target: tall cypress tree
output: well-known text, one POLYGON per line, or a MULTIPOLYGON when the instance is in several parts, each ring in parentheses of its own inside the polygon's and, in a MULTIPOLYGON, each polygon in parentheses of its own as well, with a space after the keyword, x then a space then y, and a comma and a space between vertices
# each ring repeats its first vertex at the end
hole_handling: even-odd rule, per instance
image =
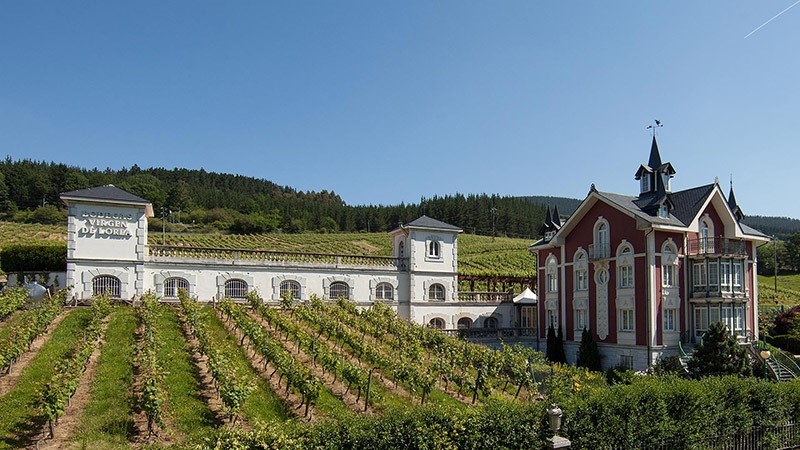
POLYGON ((584 367, 593 371, 601 371, 600 356, 597 344, 591 331, 585 328, 582 330, 582 337, 580 347, 578 353, 576 365, 579 367, 584 367))
POLYGON ((548 328, 547 334, 546 353, 546 358, 552 362, 556 362, 556 339, 557 341, 556 333, 554 328, 551 324, 548 328))
POLYGON ((558 331, 556 338, 556 353, 554 356, 557 358, 553 361, 566 364, 567 360, 564 347, 564 341, 563 332, 561 326, 559 326, 558 331))

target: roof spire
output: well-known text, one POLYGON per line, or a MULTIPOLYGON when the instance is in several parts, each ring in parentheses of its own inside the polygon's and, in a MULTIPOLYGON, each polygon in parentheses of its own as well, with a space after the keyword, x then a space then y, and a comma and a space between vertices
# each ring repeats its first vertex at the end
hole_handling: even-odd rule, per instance
POLYGON ((553 224, 552 220, 551 211, 549 205, 548 205, 547 209, 546 216, 544 224, 546 226, 550 226, 553 224))
POLYGON ((731 174, 730 189, 728 199, 728 205, 731 211, 737 219, 737 220, 741 220, 744 216, 744 215, 736 200, 734 192, 733 187, 732 175, 731 174))
POLYGON ((662 165, 662 161, 658 147, 655 135, 653 135, 648 164, 649 167, 654 170, 658 170, 662 165))
POLYGON ((553 225, 554 225, 558 228, 560 228, 562 224, 561 225, 560 215, 559 213, 557 203, 554 207, 552 221, 553 225))

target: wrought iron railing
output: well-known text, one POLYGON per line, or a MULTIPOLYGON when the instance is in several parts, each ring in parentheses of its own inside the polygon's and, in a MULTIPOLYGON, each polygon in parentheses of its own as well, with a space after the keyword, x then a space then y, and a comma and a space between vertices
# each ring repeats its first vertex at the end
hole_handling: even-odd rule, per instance
POLYGON ((471 292, 460 292, 458 294, 458 300, 464 302, 482 302, 499 303, 505 301, 511 301, 512 297, 512 294, 508 292, 488 292, 490 291, 482 292, 477 291, 471 292))
POLYGON ((733 239, 721 237, 710 237, 703 239, 694 239, 688 241, 688 255, 711 255, 738 256, 747 256, 746 241, 738 239, 733 239))
POLYGON ((402 271, 408 270, 408 258, 400 258, 385 256, 356 255, 276 251, 243 249, 150 245, 148 254, 152 257, 225 260, 262 262, 267 263, 287 263, 285 262, 339 266, 345 265, 352 266, 365 266, 387 268, 392 268, 402 271))
MULTIPOLYGON (((787 450, 800 448, 800 426, 792 421, 782 425, 753 428, 745 432, 723 435, 711 435, 699 438, 684 438, 677 436, 668 441, 656 442, 635 442, 613 445, 613 449, 666 450, 678 448, 695 448, 715 450, 731 450, 762 449, 787 450)), ((572 448, 584 448, 575 446, 572 448)))
POLYGON ((596 260, 607 259, 611 257, 610 243, 603 243, 599 244, 589 244, 589 260, 596 260))

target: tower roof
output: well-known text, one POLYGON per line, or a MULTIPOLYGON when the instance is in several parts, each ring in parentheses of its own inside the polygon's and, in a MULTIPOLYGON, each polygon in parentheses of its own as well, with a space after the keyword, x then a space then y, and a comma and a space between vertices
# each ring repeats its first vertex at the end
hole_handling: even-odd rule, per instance
POLYGON ((662 165, 662 161, 655 136, 653 136, 648 164, 649 167, 653 169, 659 169, 662 165))
POLYGON ((733 188, 732 181, 731 184, 728 199, 728 205, 732 213, 736 216, 737 220, 741 220, 744 216, 744 215, 736 200, 733 188))

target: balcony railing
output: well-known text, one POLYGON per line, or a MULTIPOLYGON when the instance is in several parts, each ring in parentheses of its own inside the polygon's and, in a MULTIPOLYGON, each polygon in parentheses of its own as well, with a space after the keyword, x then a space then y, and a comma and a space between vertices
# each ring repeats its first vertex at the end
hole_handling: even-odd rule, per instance
POLYGON ((401 271, 408 271, 408 258, 400 258, 384 256, 355 255, 297 252, 290 252, 244 249, 150 245, 149 250, 149 256, 154 257, 219 260, 248 261, 266 263, 297 263, 336 266, 365 266, 383 268, 391 268, 401 271))
POLYGON ((688 240, 688 255, 712 255, 735 256, 747 256, 746 241, 738 239, 732 239, 720 237, 712 238, 688 240))
POLYGON ((589 260, 596 260, 607 259, 611 257, 610 247, 610 243, 603 243, 599 244, 589 244, 589 260))
POLYGON ((499 303, 505 301, 510 301, 512 298, 510 292, 474 292, 458 292, 458 300, 464 302, 480 302, 499 303))
POLYGON ((441 331, 450 336, 468 339, 496 339, 519 338, 524 338, 535 339, 538 331, 534 328, 528 328, 516 327, 514 328, 478 328, 456 329, 445 329, 441 331))

